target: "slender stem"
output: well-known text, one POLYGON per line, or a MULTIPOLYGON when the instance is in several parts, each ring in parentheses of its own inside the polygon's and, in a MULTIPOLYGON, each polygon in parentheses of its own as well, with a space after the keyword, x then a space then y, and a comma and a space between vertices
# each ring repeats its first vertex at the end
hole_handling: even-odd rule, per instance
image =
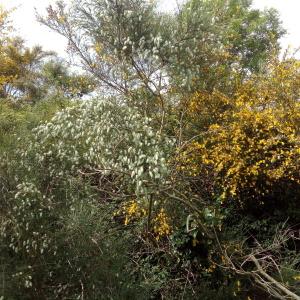
POLYGON ((151 218, 152 214, 153 202, 153 196, 151 193, 150 197, 148 211, 147 229, 148 234, 150 232, 151 218))

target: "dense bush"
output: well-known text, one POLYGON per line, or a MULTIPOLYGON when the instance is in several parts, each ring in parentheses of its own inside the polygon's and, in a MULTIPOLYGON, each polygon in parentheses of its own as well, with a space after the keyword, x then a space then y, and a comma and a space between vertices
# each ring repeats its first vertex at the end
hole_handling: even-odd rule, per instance
POLYGON ((278 41, 284 31, 274 10, 259 11, 251 8, 251 1, 237 0, 189 0, 180 7, 178 13, 160 13, 154 3, 142 0, 89 0, 72 2, 69 7, 62 2, 48 8, 46 17, 40 17, 41 22, 67 38, 70 52, 90 75, 71 73, 64 62, 56 58, 47 62, 48 53, 39 48, 27 49, 21 40, 8 37, 7 12, 0 10, 0 90, 0 197, 0 298, 11 299, 299 299, 300 259, 299 255, 300 133, 300 83, 299 60, 285 56, 279 60, 278 41), (92 91, 94 96, 82 97, 92 91))
POLYGON ((188 147, 185 158, 191 158, 185 167, 196 176, 202 170, 212 167, 221 190, 221 198, 225 201, 229 199, 237 199, 242 207, 246 206, 252 210, 259 209, 256 205, 272 203, 273 207, 280 208, 282 204, 296 206, 300 182, 299 173, 299 151, 300 147, 299 130, 299 97, 300 93, 299 78, 299 63, 292 60, 288 60, 284 62, 278 62, 268 68, 269 74, 261 78, 256 76, 243 84, 237 91, 234 99, 214 93, 208 96, 206 103, 203 95, 197 93, 192 99, 189 110, 193 118, 197 117, 200 123, 208 117, 207 133, 201 137, 199 142, 193 141, 188 147))
POLYGON ((30 146, 23 150, 21 140, 15 154, 1 156, 2 166, 7 169, 16 168, 13 178, 5 178, 9 183, 3 185, 7 190, 2 201, 1 238, 5 288, 4 297, 18 297, 24 293, 30 297, 62 298, 67 297, 75 298, 85 295, 90 298, 99 299, 104 291, 103 298, 112 297, 132 297, 130 290, 136 289, 121 275, 129 245, 126 240, 132 234, 124 235, 118 228, 118 224, 109 225, 121 199, 126 202, 129 195, 140 205, 146 206, 149 194, 157 186, 161 185, 167 173, 166 166, 167 150, 173 143, 157 135, 148 124, 149 120, 143 118, 133 110, 111 103, 98 100, 77 104, 57 113, 51 120, 33 130, 33 136, 26 138, 30 146), (19 159, 23 162, 17 166, 19 159), (64 274, 70 274, 69 278, 64 274))

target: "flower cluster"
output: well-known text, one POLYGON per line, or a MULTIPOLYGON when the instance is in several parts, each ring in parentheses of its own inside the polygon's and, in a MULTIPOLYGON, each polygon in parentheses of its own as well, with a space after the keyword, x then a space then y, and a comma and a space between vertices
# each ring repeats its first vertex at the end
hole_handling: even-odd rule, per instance
POLYGON ((146 215, 146 211, 139 202, 140 201, 132 200, 124 204, 120 211, 117 212, 116 215, 125 215, 124 224, 127 225, 135 220, 139 219, 145 216, 146 215))
POLYGON ((162 208, 153 220, 154 226, 154 233, 155 235, 157 240, 158 240, 163 237, 167 236, 171 233, 172 229, 171 227, 169 218, 166 213, 164 209, 162 208))

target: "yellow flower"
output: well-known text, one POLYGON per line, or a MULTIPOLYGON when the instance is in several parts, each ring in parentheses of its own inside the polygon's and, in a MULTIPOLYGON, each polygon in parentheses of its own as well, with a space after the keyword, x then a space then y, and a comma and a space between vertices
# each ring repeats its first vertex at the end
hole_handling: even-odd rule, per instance
POLYGON ((169 219, 165 212, 163 208, 162 208, 156 216, 153 221, 154 223, 154 232, 156 236, 157 241, 158 240, 163 237, 169 235, 171 232, 171 227, 169 224, 169 219))

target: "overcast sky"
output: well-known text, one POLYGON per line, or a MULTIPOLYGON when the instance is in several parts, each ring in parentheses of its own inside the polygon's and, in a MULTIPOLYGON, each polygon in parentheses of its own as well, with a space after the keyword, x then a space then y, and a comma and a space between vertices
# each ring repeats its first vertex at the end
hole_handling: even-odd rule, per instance
MULTIPOLYGON (((34 9, 35 8, 40 12, 44 12, 47 5, 55 3, 55 0, 0 0, 0 2, 5 8, 17 7, 17 8, 13 15, 14 24, 17 29, 19 34, 26 40, 28 45, 38 44, 43 46, 45 50, 55 50, 59 55, 63 55, 66 47, 66 43, 64 39, 58 35, 52 32, 45 27, 41 25, 36 21, 34 9)), ((285 48, 289 46, 296 48, 300 46, 300 19, 299 15, 300 9, 300 0, 254 0, 254 6, 261 9, 268 7, 274 7, 279 11, 283 25, 287 29, 288 34, 282 41, 282 46, 285 48)), ((162 9, 174 9, 176 6, 176 0, 161 0, 161 5, 162 9)))

